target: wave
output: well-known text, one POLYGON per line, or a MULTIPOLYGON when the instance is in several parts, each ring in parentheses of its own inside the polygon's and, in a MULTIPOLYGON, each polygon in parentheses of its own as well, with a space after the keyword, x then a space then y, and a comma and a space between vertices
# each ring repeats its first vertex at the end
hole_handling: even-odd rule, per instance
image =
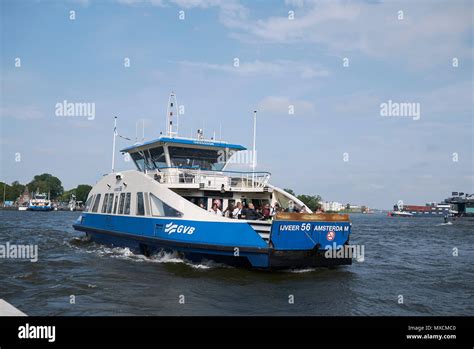
POLYGON ((194 269, 204 270, 227 267, 227 266, 211 261, 203 261, 199 263, 195 263, 184 258, 176 251, 170 252, 163 250, 161 250, 153 254, 148 257, 142 254, 136 253, 131 250, 127 247, 109 247, 92 242, 89 239, 75 237, 72 239, 65 242, 66 245, 90 254, 95 254, 101 257, 115 258, 135 262, 142 262, 164 264, 183 264, 194 269))

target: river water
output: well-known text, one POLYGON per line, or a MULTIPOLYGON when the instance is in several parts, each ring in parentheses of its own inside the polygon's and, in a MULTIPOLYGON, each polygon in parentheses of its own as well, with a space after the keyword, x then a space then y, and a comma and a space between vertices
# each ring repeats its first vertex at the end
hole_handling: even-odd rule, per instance
POLYGON ((81 233, 75 232, 71 226, 80 213, 74 212, 34 212, 0 211, 0 245, 13 244, 38 245, 38 262, 0 257, 0 296, 29 315, 470 315, 474 315, 474 222, 456 221, 451 225, 442 225, 442 218, 393 218, 379 214, 350 216, 353 223, 351 242, 364 247, 364 259, 350 266, 269 272, 240 269, 212 263, 192 264, 172 254, 159 254, 146 258, 127 249, 109 247, 86 241, 81 233))

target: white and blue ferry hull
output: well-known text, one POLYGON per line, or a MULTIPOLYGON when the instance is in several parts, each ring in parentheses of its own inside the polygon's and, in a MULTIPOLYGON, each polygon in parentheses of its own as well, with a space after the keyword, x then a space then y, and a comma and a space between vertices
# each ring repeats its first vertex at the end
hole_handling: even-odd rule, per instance
POLYGON ((233 265, 246 266, 257 268, 292 268, 351 264, 351 258, 328 258, 326 252, 330 249, 339 249, 348 244, 351 226, 349 220, 324 220, 324 215, 315 221, 315 215, 303 214, 283 214, 283 218, 278 218, 265 224, 269 230, 265 238, 254 227, 262 222, 232 219, 213 214, 182 197, 169 188, 140 171, 128 171, 121 174, 111 174, 103 177, 94 187, 89 195, 91 201, 73 226, 76 230, 84 232, 93 240, 115 246, 128 247, 146 255, 160 249, 177 251, 190 260, 208 259, 233 265), (170 217, 157 206, 158 201, 173 208, 176 215, 170 217), (145 195, 143 212, 138 213, 137 203, 139 194, 145 195), (122 210, 125 193, 128 197, 129 211, 122 210), (103 198, 107 194, 110 200, 103 198), (95 198, 97 203, 93 205, 95 198))

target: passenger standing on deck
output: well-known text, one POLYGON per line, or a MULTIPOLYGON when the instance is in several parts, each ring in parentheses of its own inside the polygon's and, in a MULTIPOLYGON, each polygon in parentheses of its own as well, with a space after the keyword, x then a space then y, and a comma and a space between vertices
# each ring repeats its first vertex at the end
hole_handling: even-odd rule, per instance
POLYGON ((217 204, 215 202, 212 206, 211 210, 208 212, 214 213, 214 214, 222 216, 222 211, 219 209, 217 204))
POLYGON ((223 214, 224 216, 229 218, 233 218, 234 205, 231 203, 229 203, 227 207, 223 212, 223 214))
POLYGON ((286 211, 284 212, 288 212, 290 213, 297 212, 295 213, 299 212, 299 211, 292 200, 290 200, 288 204, 288 208, 284 210, 286 211))
POLYGON ((253 203, 249 203, 247 208, 243 210, 242 209, 242 214, 245 215, 245 219, 250 220, 257 220, 261 218, 262 217, 260 213, 256 211, 254 206, 253 203))
POLYGON ((269 204, 265 204, 263 210, 262 208, 262 213, 265 220, 267 220, 271 218, 271 211, 270 206, 269 204))
POLYGON ((280 204, 277 201, 272 208, 271 210, 271 214, 272 218, 276 216, 278 213, 282 211, 280 204))
POLYGON ((236 206, 233 211, 231 219, 232 218, 238 219, 242 212, 242 204, 241 202, 237 202, 236 206))

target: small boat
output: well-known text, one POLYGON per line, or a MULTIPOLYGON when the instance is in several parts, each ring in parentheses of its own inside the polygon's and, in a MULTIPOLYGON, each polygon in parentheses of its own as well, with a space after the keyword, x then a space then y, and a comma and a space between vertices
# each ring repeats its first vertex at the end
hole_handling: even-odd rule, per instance
POLYGON ((398 211, 398 210, 396 211, 390 211, 388 214, 388 216, 392 216, 395 217, 399 216, 400 217, 412 217, 413 215, 412 213, 403 211, 398 211))
POLYGON ((28 208, 26 208, 30 211, 52 211, 54 208, 51 202, 48 198, 46 194, 39 194, 37 193, 33 195, 33 198, 29 201, 28 208))
POLYGON ((70 211, 74 211, 76 208, 76 196, 73 194, 72 193, 70 200, 68 204, 68 210, 70 211))
MULTIPOLYGON (((247 150, 242 145, 204 138, 203 130, 198 130, 196 138, 179 137, 172 119, 175 114, 169 109, 177 105, 171 95, 167 116, 167 133, 151 141, 135 144, 120 151, 129 154, 137 169, 120 172, 114 170, 114 159, 111 173, 102 177, 89 193, 84 210, 73 226, 75 230, 84 232, 94 241, 115 246, 128 247, 146 255, 162 250, 177 252, 182 257, 192 261, 210 260, 232 265, 264 269, 281 269, 352 264, 352 257, 343 253, 349 245, 351 225, 348 215, 312 213, 297 197, 270 183, 270 172, 255 172, 255 162, 252 163, 252 170, 247 172, 227 170, 231 157, 224 155, 230 152, 234 154, 247 150), (259 209, 267 209, 275 207, 276 214, 262 218, 259 209)), ((254 151, 256 116, 255 112, 254 127, 254 151)), ((114 143, 117 135, 115 118, 114 143)))
POLYGON ((18 210, 21 211, 26 211, 28 210, 28 206, 31 199, 31 197, 27 186, 25 186, 25 188, 23 192, 18 199, 18 210))

